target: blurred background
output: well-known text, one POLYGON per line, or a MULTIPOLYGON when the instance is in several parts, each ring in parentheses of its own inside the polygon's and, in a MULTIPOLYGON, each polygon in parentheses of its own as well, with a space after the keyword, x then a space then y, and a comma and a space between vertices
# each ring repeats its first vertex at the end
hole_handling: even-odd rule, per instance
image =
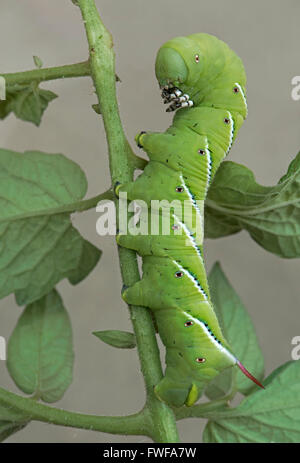
MULTIPOLYGON (((155 55, 161 44, 172 37, 199 32, 206 32, 215 35, 229 44, 243 60, 248 78, 247 92, 249 115, 232 148, 229 159, 244 164, 253 170, 259 183, 270 185, 277 183, 300 148, 299 118, 300 102, 291 98, 291 78, 300 74, 299 57, 299 24, 300 4, 298 0, 251 0, 208 0, 177 0, 151 1, 139 0, 113 1, 97 0, 96 4, 106 25, 113 35, 116 55, 116 70, 122 81, 117 87, 123 125, 131 143, 139 130, 163 130, 170 125, 172 115, 164 112, 154 72, 155 55)), ((56 406, 79 412, 101 414, 127 414, 139 410, 144 402, 144 387, 135 350, 118 350, 104 344, 91 334, 95 330, 116 329, 131 330, 128 311, 120 297, 121 281, 114 237, 99 237, 95 227, 98 214, 93 210, 72 216, 74 224, 85 237, 103 250, 102 259, 88 279, 74 287, 65 281, 57 285, 73 324, 75 357, 74 381, 62 400, 56 406)), ((300 261, 281 259, 264 251, 243 232, 226 238, 206 241, 205 251, 208 271, 216 260, 220 261, 224 271, 251 314, 266 361, 267 375, 280 364, 291 360, 291 339, 300 334, 300 300, 299 283, 300 261)), ((91 80, 86 77, 45 83, 41 86, 58 94, 59 98, 50 104, 39 128, 10 116, 0 123, 0 146, 18 151, 36 149, 51 153, 62 153, 78 163, 86 173, 89 183, 88 198, 110 187, 106 141, 101 118, 90 107, 96 101, 91 80)), ((87 45, 80 13, 70 0, 1 0, 0 39, 1 73, 34 69, 32 55, 38 55, 47 67, 83 61, 87 58, 87 45)), ((34 422, 18 433, 9 438, 7 442, 148 442, 144 437, 125 437, 70 429, 34 422)), ((0 334, 8 339, 22 311, 11 296, 0 301, 0 334)), ((201 438, 204 420, 186 420, 178 423, 182 442, 199 442, 201 438)), ((0 361, 0 385, 18 393, 6 370, 5 362, 0 361)))

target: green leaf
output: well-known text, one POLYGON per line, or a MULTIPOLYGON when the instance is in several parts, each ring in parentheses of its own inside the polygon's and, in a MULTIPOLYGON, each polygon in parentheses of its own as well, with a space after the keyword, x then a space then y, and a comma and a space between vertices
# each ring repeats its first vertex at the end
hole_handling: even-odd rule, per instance
POLYGON ((210 238, 216 238, 236 233, 243 229, 247 230, 252 238, 265 249, 281 257, 290 258, 300 257, 300 152, 288 167, 287 174, 280 179, 278 184, 273 187, 262 186, 256 183, 253 173, 247 167, 229 161, 222 163, 209 190, 205 208, 205 237, 210 238))
POLYGON ((36 66, 36 67, 40 69, 41 67, 42 69, 43 64, 42 60, 37 56, 35 54, 33 57, 34 63, 36 66))
POLYGON ((8 408, 7 404, 0 402, 0 442, 2 442, 11 435, 17 432, 22 429, 27 425, 29 421, 29 417, 16 410, 10 406, 8 408))
POLYGON ((295 362, 292 360, 285 363, 278 367, 264 380, 264 385, 266 389, 269 383, 270 384, 273 380, 276 377, 280 374, 287 368, 292 364, 295 362))
POLYGON ((70 273, 69 280, 71 284, 75 285, 81 282, 93 269, 96 265, 102 255, 102 251, 98 250, 94 245, 84 239, 80 258, 77 268, 76 267, 74 271, 70 273))
POLYGON ((31 122, 38 126, 40 125, 42 116, 49 103, 58 96, 52 91, 41 89, 36 85, 24 86, 17 85, 12 87, 8 87, 6 90, 6 100, 0 102, 0 118, 4 119, 10 112, 14 112, 15 116, 22 120, 31 122))
POLYGON ((266 379, 266 390, 258 390, 254 392, 242 401, 239 406, 234 409, 230 409, 219 413, 219 418, 208 422, 203 435, 204 442, 231 442, 236 443, 255 442, 259 443, 264 442, 289 443, 296 442, 300 442, 300 362, 294 361, 280 367, 266 379))
POLYGON ((13 111, 12 106, 13 108, 13 103, 15 92, 14 92, 8 88, 6 88, 6 99, 4 100, 0 100, 0 119, 4 119, 9 115, 11 111, 13 111))
MULTIPOLYGON (((253 324, 241 300, 231 285, 223 272, 219 263, 216 263, 211 270, 209 277, 209 283, 213 304, 224 334, 230 345, 234 354, 257 379, 262 379, 264 371, 264 360, 257 338, 253 324)), ((237 370, 236 377, 236 387, 241 393, 247 394, 258 387, 246 377, 241 371, 237 370)), ((229 381, 225 382, 226 376, 230 374, 223 372, 219 377, 220 384, 218 388, 226 393, 231 389, 229 381), (228 384, 228 390, 224 389, 224 385, 228 384)), ((209 385, 206 394, 211 398, 219 398, 214 391, 213 394, 209 385)), ((213 385, 215 389, 218 382, 217 377, 213 385)), ((233 369, 229 370, 233 373, 233 369)))
POLYGON ((93 104, 92 107, 95 112, 100 115, 101 114, 102 114, 99 102, 98 104, 93 104))
POLYGON ((57 283, 64 278, 69 278, 74 285, 87 276, 100 258, 101 252, 91 244, 86 242, 72 225, 68 213, 59 213, 61 207, 76 202, 84 197, 87 187, 86 178, 80 167, 60 154, 47 154, 35 151, 27 152, 23 154, 0 149, 0 299, 15 291, 17 303, 21 305, 30 303, 49 293, 57 283))
POLYGON ((47 107, 49 102, 58 97, 56 94, 50 91, 37 88, 30 88, 30 87, 18 93, 14 99, 13 106, 13 112, 15 113, 16 117, 22 120, 31 122, 38 126, 40 125, 43 113, 47 107))
POLYGON ((27 415, 14 408, 10 405, 0 399, 0 442, 2 442, 11 435, 17 432, 22 429, 28 424, 30 420, 30 416, 27 415))
POLYGON ((28 423, 29 422, 21 422, 19 423, 7 421, 1 421, 0 419, 0 442, 2 442, 10 436, 24 428, 28 423))
POLYGON ((242 229, 240 225, 237 220, 231 217, 228 213, 228 211, 224 212, 219 212, 216 208, 216 202, 211 201, 208 195, 208 198, 205 202, 205 218, 204 220, 205 238, 215 239, 231 235, 240 232, 242 229))
POLYGON ((69 317, 63 305, 61 298, 55 289, 47 295, 26 307, 17 324, 8 342, 7 355, 7 366, 10 374, 18 387, 24 392, 50 403, 58 401, 62 397, 72 381, 73 358, 72 333, 69 317))
POLYGON ((93 332, 93 334, 107 344, 117 348, 132 348, 136 347, 136 343, 135 336, 133 333, 123 331, 115 330, 107 330, 105 331, 101 331, 93 332))

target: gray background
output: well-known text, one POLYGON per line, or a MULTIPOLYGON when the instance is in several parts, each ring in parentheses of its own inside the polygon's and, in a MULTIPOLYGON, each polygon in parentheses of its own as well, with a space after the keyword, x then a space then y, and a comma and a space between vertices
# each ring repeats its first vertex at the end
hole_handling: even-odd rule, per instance
MULTIPOLYGON (((96 0, 102 17, 114 37, 117 72, 123 81, 118 87, 121 116, 130 142, 139 130, 162 130, 170 124, 171 116, 164 112, 154 74, 155 53, 163 42, 175 36, 201 32, 212 33, 225 41, 243 58, 248 78, 247 88, 249 115, 231 151, 230 159, 245 164, 254 171, 258 181, 269 186, 276 183, 300 148, 299 123, 300 102, 291 99, 291 78, 299 73, 299 0, 254 0, 250 1, 232 0, 173 0, 153 1, 138 0, 114 1, 96 0)), ((76 359, 73 384, 57 406, 81 412, 103 414, 125 414, 138 411, 144 402, 144 391, 135 350, 121 351, 101 343, 90 333, 95 329, 130 329, 128 312, 120 297, 121 283, 114 238, 97 236, 95 228, 98 213, 91 211, 74 216, 74 222, 84 236, 103 249, 103 258, 89 278, 74 288, 64 281, 58 285, 73 322, 76 359)), ((266 360, 266 372, 291 359, 291 338, 300 334, 299 313, 299 261, 280 259, 261 249, 244 232, 234 236, 206 243, 207 268, 220 259, 224 270, 251 313, 266 360)), ((59 93, 59 98, 50 104, 39 129, 29 123, 22 122, 11 116, 0 124, 1 146, 21 151, 32 148, 50 152, 61 152, 81 165, 89 180, 89 197, 110 187, 106 143, 101 119, 90 108, 96 101, 89 77, 48 83, 42 86, 59 93)), ((87 45, 79 11, 69 0, 1 0, 0 39, 1 73, 33 68, 32 55, 40 55, 46 67, 81 61, 87 58, 87 45)), ((148 442, 144 437, 123 437, 63 428, 34 422, 7 441, 16 442, 148 442)), ((21 312, 11 295, 1 301, 0 335, 8 338, 21 312)), ((202 420, 188 420, 178 423, 182 442, 198 442, 201 438, 202 420)), ((18 391, 7 374, 4 362, 0 362, 0 386, 18 391)))

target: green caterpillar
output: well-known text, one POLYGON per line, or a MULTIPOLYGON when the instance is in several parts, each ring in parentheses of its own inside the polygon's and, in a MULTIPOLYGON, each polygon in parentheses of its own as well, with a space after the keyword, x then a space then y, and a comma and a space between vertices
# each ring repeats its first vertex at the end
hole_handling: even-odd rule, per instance
MULTIPOLYGON (((211 35, 201 33, 170 40, 161 47, 156 57, 156 74, 165 103, 171 103, 166 111, 176 111, 172 125, 163 133, 141 133, 136 138, 137 143, 148 155, 150 160, 142 174, 133 182, 116 186, 116 193, 126 192, 129 200, 144 200, 149 207, 152 200, 177 200, 189 210, 183 219, 173 212, 167 234, 132 235, 122 232, 117 235, 118 245, 135 250, 143 259, 143 279, 122 292, 126 303, 148 307, 152 310, 158 327, 159 334, 166 348, 166 369, 164 378, 155 386, 155 393, 160 399, 173 406, 192 405, 197 401, 207 383, 226 368, 236 365, 259 386, 263 387, 245 368, 231 351, 230 347, 223 335, 211 302, 203 258, 203 217, 204 201, 211 181, 221 162, 227 154, 247 114, 245 91, 246 78, 243 64, 237 55, 222 41, 211 35), (202 225, 196 234, 194 225, 197 220, 202 225)), ((160 226, 165 213, 163 208, 159 213, 160 226)))

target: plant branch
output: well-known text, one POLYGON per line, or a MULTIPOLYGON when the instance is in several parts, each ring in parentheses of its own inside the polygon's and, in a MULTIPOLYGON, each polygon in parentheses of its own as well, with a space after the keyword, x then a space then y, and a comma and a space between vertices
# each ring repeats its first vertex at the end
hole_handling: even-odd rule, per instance
POLYGON ((227 205, 223 206, 220 205, 215 201, 208 199, 205 202, 206 205, 211 208, 221 212, 227 215, 237 216, 237 218, 245 216, 246 217, 253 216, 265 213, 265 212, 274 211, 281 208, 286 207, 293 205, 298 205, 300 201, 299 198, 293 200, 283 201, 279 203, 275 204, 270 204, 272 205, 262 207, 259 205, 253 208, 247 208, 247 206, 243 208, 240 205, 236 208, 228 207, 227 205))
POLYGON ((38 216, 55 215, 55 214, 81 212, 93 208, 97 205, 99 201, 104 200, 115 200, 115 198, 112 189, 110 189, 105 192, 91 198, 60 206, 53 208, 49 208, 33 211, 28 212, 20 214, 16 214, 15 216, 7 218, 7 217, 0 218, 0 223, 5 222, 29 218, 38 216))
POLYGON ((94 197, 84 200, 73 203, 66 206, 62 206, 60 212, 81 212, 95 207, 99 202, 99 201, 110 200, 114 200, 115 198, 112 189, 109 189, 109 190, 94 197))
POLYGON ((126 416, 100 416, 78 413, 52 407, 36 402, 36 400, 18 395, 4 389, 0 387, 0 404, 22 414, 22 422, 27 421, 39 421, 64 426, 116 434, 137 435, 147 435, 148 421, 147 412, 142 411, 139 413, 126 416))
MULTIPOLYGON (((100 19, 94 0, 75 0, 81 11, 85 26, 89 47, 91 71, 102 114, 109 150, 109 160, 112 182, 114 186, 117 182, 124 183, 132 180, 135 166, 132 161, 132 152, 124 133, 120 118, 116 96, 115 79, 115 61, 112 37, 100 19)), ((138 352, 147 392, 147 408, 150 413, 152 425, 149 430, 153 439, 159 442, 178 442, 178 437, 174 415, 172 410, 156 398, 153 391, 153 387, 162 378, 162 371, 157 343, 154 329, 149 309, 138 307, 130 307, 130 313, 137 342, 138 352)), ((140 279, 135 252, 124 248, 119 248, 120 265, 123 282, 126 286, 131 286, 140 279)))
POLYGON ((59 79, 78 77, 90 76, 90 68, 89 61, 86 61, 69 65, 37 69, 21 72, 0 74, 0 76, 5 78, 6 84, 7 87, 19 84, 29 84, 34 81, 39 82, 52 80, 59 79))

